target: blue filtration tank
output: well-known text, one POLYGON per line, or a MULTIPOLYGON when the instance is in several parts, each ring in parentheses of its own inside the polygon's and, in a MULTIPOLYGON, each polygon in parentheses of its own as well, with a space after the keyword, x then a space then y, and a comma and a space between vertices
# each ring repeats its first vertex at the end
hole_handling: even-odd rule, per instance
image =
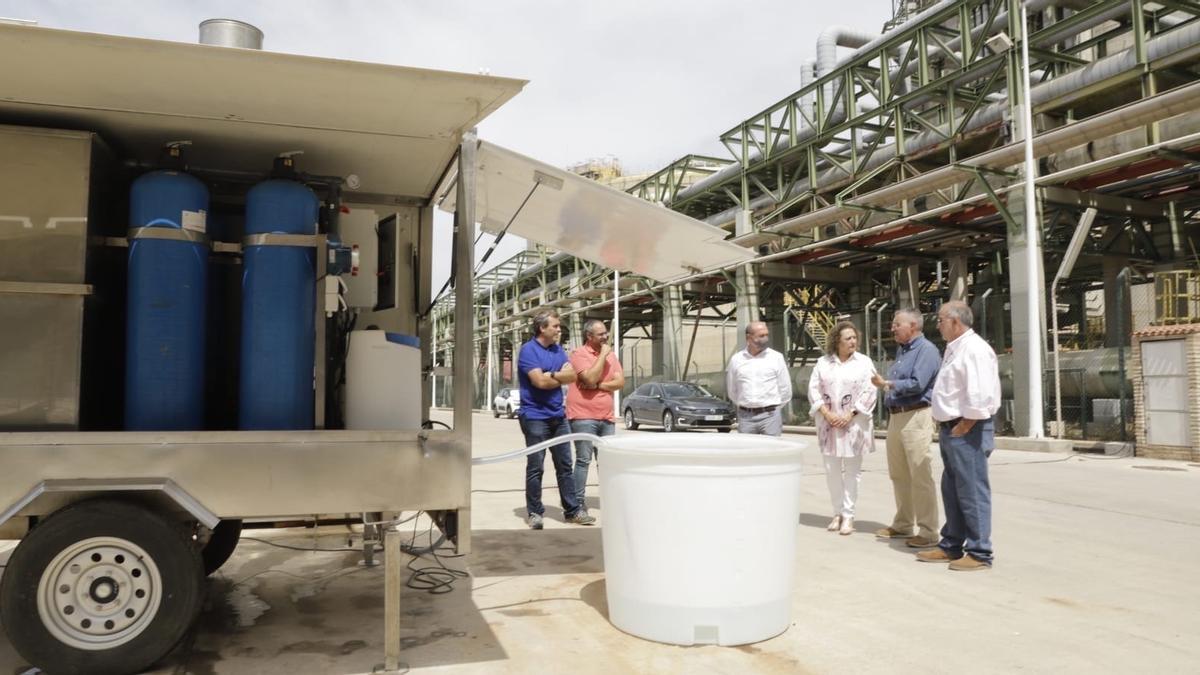
MULTIPOLYGON (((257 245, 248 240, 243 250, 242 325, 239 400, 239 428, 246 430, 305 430, 314 427, 315 290, 315 247, 262 244, 257 245)), ((272 179, 257 185, 248 192, 246 203, 245 235, 248 239, 260 234, 316 235, 319 201, 313 192, 301 183, 289 180, 272 179)))
POLYGON ((131 233, 128 262, 125 409, 125 428, 129 430, 195 430, 204 428, 204 405, 205 328, 208 246, 203 236, 209 203, 208 190, 200 180, 183 172, 163 170, 144 174, 132 183, 130 198, 130 229, 149 228, 151 232, 131 233))

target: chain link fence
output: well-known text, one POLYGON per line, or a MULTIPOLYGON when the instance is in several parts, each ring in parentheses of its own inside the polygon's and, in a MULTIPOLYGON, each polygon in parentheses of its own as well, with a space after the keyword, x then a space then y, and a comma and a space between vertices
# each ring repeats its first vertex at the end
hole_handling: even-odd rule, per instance
POLYGON ((1068 329, 1060 332, 1057 375, 1054 351, 1048 351, 1045 380, 1047 430, 1051 435, 1076 440, 1131 442, 1133 435, 1133 387, 1129 377, 1131 357, 1130 346, 1132 333, 1157 324, 1161 315, 1154 277, 1133 279, 1126 292, 1099 289, 1083 292, 1066 312, 1068 329))

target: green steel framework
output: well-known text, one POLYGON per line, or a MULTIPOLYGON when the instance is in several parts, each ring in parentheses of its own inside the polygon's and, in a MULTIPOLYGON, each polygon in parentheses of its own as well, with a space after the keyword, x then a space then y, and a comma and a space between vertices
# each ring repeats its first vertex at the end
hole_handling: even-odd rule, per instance
MULTIPOLYGON (((800 354, 819 341, 813 316, 860 310, 868 298, 890 294, 902 266, 921 265, 920 291, 942 291, 942 277, 931 275, 933 262, 954 254, 967 255, 975 284, 990 283, 1002 303, 1006 240, 1022 215, 1010 213, 1007 203, 1019 177, 1013 166, 985 166, 972 160, 1012 142, 1011 109, 1000 120, 981 117, 990 104, 1021 101, 1018 51, 982 39, 999 27, 1018 45, 1023 36, 1018 0, 961 0, 904 26, 863 53, 719 135, 732 160, 687 154, 628 191, 701 220, 714 217, 733 232, 733 217, 720 217, 769 197, 768 204, 752 209, 752 234, 735 239, 785 263, 764 263, 760 295, 767 318, 786 312, 796 318, 790 342, 800 354), (863 198, 880 189, 908 184, 951 166, 955 177, 922 195, 882 204, 863 198), (820 225, 783 232, 777 226, 806 217, 820 225), (713 176, 735 163, 742 168, 714 181, 713 176), (816 272, 795 273, 802 263, 821 266, 816 272), (921 134, 934 141, 915 148, 910 144, 921 134)), ((1030 69, 1039 85, 1075 72, 1130 46, 1136 55, 1136 66, 1034 106, 1037 135, 1197 81, 1200 45, 1152 61, 1146 45, 1150 38, 1200 22, 1200 3, 1189 0, 1103 0, 1074 13, 1055 8, 1030 17, 1030 69), (1116 11, 1119 17, 1083 33, 1080 28, 1116 11), (1063 45, 1058 36, 1076 37, 1063 45)), ((1187 231, 1196 224, 1200 198, 1188 183, 1200 163, 1200 139, 1177 147, 1152 148, 1123 162, 1096 163, 1096 171, 1113 174, 1115 183, 1103 184, 1067 170, 1040 177, 1038 196, 1047 269, 1053 270, 1082 210, 1092 205, 1102 212, 1085 247, 1085 256, 1123 255, 1144 276, 1151 266, 1185 256, 1187 231)), ((477 278, 477 345, 485 345, 489 307, 496 307, 490 324, 506 355, 535 307, 552 304, 561 312, 608 318, 613 272, 568 255, 526 252, 477 278)), ((727 270, 683 283, 685 320, 725 321, 735 292, 733 274, 727 270)), ((622 274, 622 318, 622 332, 646 331, 661 319, 659 284, 622 274)), ((1100 267, 1082 264, 1070 281, 1074 293, 1102 287, 1100 267)), ((1149 147, 1164 141, 1160 118, 1139 127, 1149 147)), ((449 333, 451 314, 442 300, 436 306, 439 345, 449 333)))

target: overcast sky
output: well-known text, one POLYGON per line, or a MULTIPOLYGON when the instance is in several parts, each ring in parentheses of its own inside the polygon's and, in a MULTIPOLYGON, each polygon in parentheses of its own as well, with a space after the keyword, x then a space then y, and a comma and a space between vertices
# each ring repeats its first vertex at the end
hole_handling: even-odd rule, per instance
MULTIPOLYGON (((826 26, 841 25, 877 33, 890 16, 892 0, 694 0, 672 2, 648 0, 473 0, 319 0, 107 0, 103 2, 55 0, 0 0, 0 17, 30 19, 48 27, 190 42, 197 41, 198 23, 207 18, 231 18, 250 22, 265 31, 265 50, 475 73, 484 68, 492 74, 530 80, 525 90, 480 125, 480 136, 551 164, 564 167, 591 158, 615 156, 629 173, 653 171, 688 153, 729 156, 717 140, 720 134, 799 88, 799 62, 814 55, 815 38, 826 26)), ((493 263, 513 254, 515 241, 493 256, 493 263)))

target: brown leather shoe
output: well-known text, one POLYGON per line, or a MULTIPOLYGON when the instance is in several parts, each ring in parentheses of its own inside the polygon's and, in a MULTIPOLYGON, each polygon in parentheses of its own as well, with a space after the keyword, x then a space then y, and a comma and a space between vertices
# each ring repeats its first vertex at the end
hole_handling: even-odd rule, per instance
POLYGON ((990 569, 991 565, 987 563, 977 560, 969 555, 965 555, 949 564, 949 569, 957 571, 976 571, 990 569))
POLYGON ((895 530, 889 526, 875 531, 875 536, 881 538, 906 538, 912 536, 909 534, 895 530))
POLYGON ((906 540, 906 546, 918 549, 926 549, 936 547, 939 540, 926 538, 921 536, 915 536, 906 540))
POLYGON ((936 563, 948 563, 954 561, 942 548, 935 548, 931 550, 922 551, 916 554, 916 559, 921 562, 936 563))

